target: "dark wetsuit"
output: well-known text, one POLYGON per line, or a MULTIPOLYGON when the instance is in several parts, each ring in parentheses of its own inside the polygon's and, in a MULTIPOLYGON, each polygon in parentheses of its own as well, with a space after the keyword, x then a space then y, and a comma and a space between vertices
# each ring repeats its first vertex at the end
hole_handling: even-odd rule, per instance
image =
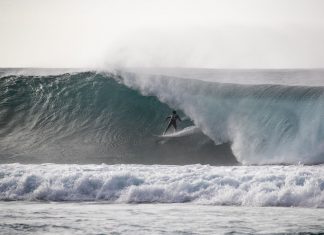
POLYGON ((177 129, 177 125, 176 121, 178 120, 181 121, 180 117, 176 114, 173 114, 169 116, 166 118, 166 120, 170 119, 169 123, 165 131, 163 132, 166 133, 171 126, 172 125, 176 131, 177 129))

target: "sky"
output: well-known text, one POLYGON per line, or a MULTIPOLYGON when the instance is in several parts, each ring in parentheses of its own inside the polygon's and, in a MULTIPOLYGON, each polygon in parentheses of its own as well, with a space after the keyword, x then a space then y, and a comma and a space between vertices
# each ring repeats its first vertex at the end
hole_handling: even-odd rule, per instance
POLYGON ((324 68, 324 1, 320 0, 117 0, 0 0, 0 67, 59 67, 63 68, 116 67, 185 67, 208 68, 324 68))

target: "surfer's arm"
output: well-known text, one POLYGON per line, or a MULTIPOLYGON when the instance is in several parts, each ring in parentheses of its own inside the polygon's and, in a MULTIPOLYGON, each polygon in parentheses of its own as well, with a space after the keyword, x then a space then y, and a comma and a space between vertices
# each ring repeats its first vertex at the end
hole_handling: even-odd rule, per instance
POLYGON ((178 116, 177 115, 177 119, 181 122, 182 122, 181 118, 178 116))
POLYGON ((172 117, 170 116, 169 116, 164 120, 166 121, 172 117))

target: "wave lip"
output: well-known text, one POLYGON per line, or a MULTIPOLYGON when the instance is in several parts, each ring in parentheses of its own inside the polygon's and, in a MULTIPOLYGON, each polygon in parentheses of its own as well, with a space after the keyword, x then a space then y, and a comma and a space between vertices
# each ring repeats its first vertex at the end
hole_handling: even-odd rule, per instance
POLYGON ((171 166, 153 165, 155 166, 133 165, 65 165, 47 164, 37 165, 5 164, 0 166, 0 200, 80 201, 105 201, 111 203, 181 203, 188 202, 200 204, 221 205, 254 206, 315 207, 324 208, 324 176, 323 165, 311 166, 225 166, 214 167, 205 165, 171 166))
POLYGON ((144 95, 157 97, 162 102, 176 109, 180 109, 193 120, 194 124, 207 136, 217 144, 226 143, 231 143, 231 149, 238 162, 245 164, 320 164, 324 163, 324 126, 322 120, 324 113, 323 99, 324 87, 297 86, 275 85, 249 85, 229 84, 159 76, 143 75, 123 73, 125 85, 138 90, 144 95))
MULTIPOLYGON (((144 96, 137 91, 122 84, 119 77, 108 73, 101 74, 93 72, 82 72, 78 73, 40 76, 9 75, 0 79, 0 97, 0 163, 11 163, 15 162, 26 163, 71 163, 96 164, 101 163, 114 164, 118 163, 155 164, 192 164, 196 163, 223 164, 233 164, 237 163, 230 149, 229 145, 215 146, 212 140, 199 131, 186 132, 187 134, 171 141, 160 141, 160 137, 154 136, 161 134, 165 128, 165 117, 171 112, 171 108, 154 96, 144 96)), ((182 127, 193 126, 192 120, 187 119, 182 122, 182 127)))

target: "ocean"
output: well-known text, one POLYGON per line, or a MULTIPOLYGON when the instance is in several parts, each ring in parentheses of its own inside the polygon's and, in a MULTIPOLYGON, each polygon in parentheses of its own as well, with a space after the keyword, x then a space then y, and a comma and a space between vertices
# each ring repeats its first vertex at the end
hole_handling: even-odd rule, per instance
POLYGON ((112 70, 60 69, 0 69, 0 234, 317 234, 324 233, 324 82, 324 70, 295 70, 291 69, 271 70, 160 69, 132 69, 112 70), (180 132, 161 137, 166 125, 165 118, 175 109, 181 118, 180 132))

